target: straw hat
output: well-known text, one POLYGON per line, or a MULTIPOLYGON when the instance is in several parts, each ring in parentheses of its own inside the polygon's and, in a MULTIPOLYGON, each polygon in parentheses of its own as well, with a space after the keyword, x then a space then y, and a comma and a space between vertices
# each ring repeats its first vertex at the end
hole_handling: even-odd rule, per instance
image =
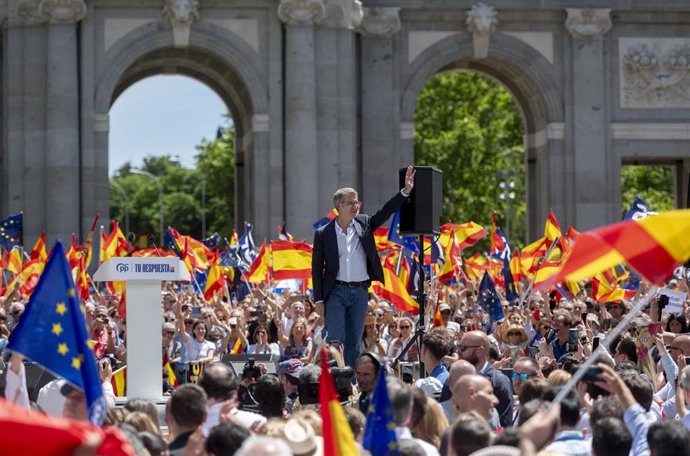
POLYGON ((287 421, 283 429, 284 439, 292 451, 294 456, 323 456, 323 438, 317 437, 311 425, 299 419, 292 418, 287 421))
POLYGON ((520 336, 519 343, 523 343, 527 341, 528 337, 525 331, 521 326, 517 325, 511 325, 504 329, 501 335, 501 340, 505 343, 510 343, 508 336, 510 333, 519 332, 520 336))

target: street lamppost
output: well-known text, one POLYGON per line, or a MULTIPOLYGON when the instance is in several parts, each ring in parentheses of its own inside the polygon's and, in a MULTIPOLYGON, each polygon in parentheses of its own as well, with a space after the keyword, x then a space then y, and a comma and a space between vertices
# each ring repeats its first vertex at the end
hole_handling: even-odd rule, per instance
POLYGON ((124 201, 125 223, 125 233, 129 234, 129 200, 128 195, 124 188, 114 180, 111 180, 110 183, 112 186, 122 194, 124 201))
POLYGON ((497 177, 502 180, 499 183, 499 188, 501 191, 499 194, 499 199, 505 202, 505 237, 510 241, 510 202, 515 200, 515 183, 513 177, 515 176, 515 172, 511 170, 503 170, 498 172, 497 173, 497 177))
POLYGON ((145 176, 153 180, 157 184, 159 191, 159 204, 160 242, 159 240, 161 246, 164 245, 164 229, 163 206, 163 188, 159 178, 156 176, 146 171, 135 168, 131 168, 130 171, 131 173, 140 175, 145 176))

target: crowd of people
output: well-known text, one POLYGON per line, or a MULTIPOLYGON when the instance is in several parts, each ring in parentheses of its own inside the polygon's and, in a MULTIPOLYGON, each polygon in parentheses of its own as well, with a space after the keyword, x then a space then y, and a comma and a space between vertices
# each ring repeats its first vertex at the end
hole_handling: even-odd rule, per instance
MULTIPOLYGON (((275 292, 257 287, 241 301, 221 295, 208 303, 188 289, 166 284, 161 295, 162 365, 170 364, 175 379, 165 374, 164 393, 170 397, 162 420, 153 403, 132 398, 122 407, 116 407, 111 376, 127 362, 127 320, 119 316, 116 296, 98 295, 84 305, 86 321, 110 405, 105 423, 126 429, 133 446, 140 454, 279 455, 318 455, 323 453, 322 426, 318 396, 322 347, 326 347, 337 392, 361 454, 369 454, 362 444, 378 374, 383 369, 388 372, 387 385, 400 455, 534 454, 659 456, 690 455, 690 417, 685 406, 690 398, 690 342, 687 301, 681 313, 667 313, 656 298, 616 338, 607 337, 631 309, 629 301, 595 303, 587 286, 574 300, 543 292, 532 293, 521 306, 503 302, 505 319, 495 323, 477 303, 477 293, 471 284, 431 295, 429 309, 438 309, 439 321, 426 326, 419 344, 408 345, 420 323, 418 316, 400 312, 390 303, 371 294, 356 365, 345 365, 342 341, 331 340, 323 330, 324 322, 310 296, 294 292, 275 292), (550 403, 593 352, 597 362, 556 407, 550 403), (229 361, 236 355, 273 355, 258 361, 249 360, 238 373, 229 361), (203 373, 189 383, 189 363, 203 364, 203 373)), ((7 372, 5 397, 40 412, 77 419, 87 419, 83 393, 58 379, 42 388, 34 404, 22 399, 22 357, 12 354, 7 372)), ((24 312, 24 304, 12 296, 0 305, 0 348, 24 312)), ((687 281, 673 278, 666 288, 687 293, 687 281)), ((643 282, 637 296, 648 292, 643 282)))

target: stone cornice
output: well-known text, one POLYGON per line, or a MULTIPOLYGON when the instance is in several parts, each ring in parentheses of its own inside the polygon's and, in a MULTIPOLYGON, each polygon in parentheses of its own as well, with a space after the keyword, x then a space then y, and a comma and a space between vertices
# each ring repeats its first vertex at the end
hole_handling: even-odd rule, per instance
POLYGON ((279 19, 285 24, 295 26, 308 26, 313 25, 322 19, 326 13, 326 8, 322 0, 281 0, 280 4, 277 11, 279 19))
POLYGON ((17 7, 13 16, 10 22, 17 25, 36 25, 48 22, 48 18, 40 12, 40 5, 43 0, 21 0, 17 3, 17 7))
POLYGON ((87 11, 87 6, 83 0, 42 0, 39 7, 39 14, 44 17, 45 17, 48 22, 58 24, 68 24, 77 23, 85 18, 87 11))
POLYGON ((324 15, 319 19, 315 20, 315 24, 324 27, 352 30, 359 26, 362 21, 363 15, 363 9, 360 0, 323 0, 325 11, 324 15))
POLYGON ((565 25, 569 33, 576 38, 592 38, 603 37, 612 28, 612 22, 610 16, 611 9, 595 9, 587 8, 581 9, 567 8, 567 17, 565 25))
POLYGON ((363 35, 375 37, 388 38, 398 33, 401 28, 401 22, 399 16, 400 7, 365 7, 363 17, 359 29, 363 35))

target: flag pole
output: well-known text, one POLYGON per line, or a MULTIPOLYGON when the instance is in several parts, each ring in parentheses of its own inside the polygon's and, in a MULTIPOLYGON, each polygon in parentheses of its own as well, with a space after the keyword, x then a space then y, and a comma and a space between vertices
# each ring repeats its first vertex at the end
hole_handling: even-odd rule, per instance
POLYGON ((538 264, 537 271, 532 278, 527 288, 524 293, 520 298, 521 307, 524 307, 524 302, 526 298, 530 295, 539 270, 542 264, 552 251, 554 247, 557 243, 560 238, 558 236, 547 250, 545 254, 540 260, 538 264))
POLYGON ((599 346, 573 374, 570 380, 564 386, 556 396, 552 402, 554 405, 560 403, 570 391, 574 390, 577 384, 585 374, 589 367, 593 365, 604 351, 608 349, 609 345, 646 306, 649 302, 659 290, 659 286, 653 286, 644 298, 638 299, 637 304, 633 307, 610 333, 600 342, 599 346))

